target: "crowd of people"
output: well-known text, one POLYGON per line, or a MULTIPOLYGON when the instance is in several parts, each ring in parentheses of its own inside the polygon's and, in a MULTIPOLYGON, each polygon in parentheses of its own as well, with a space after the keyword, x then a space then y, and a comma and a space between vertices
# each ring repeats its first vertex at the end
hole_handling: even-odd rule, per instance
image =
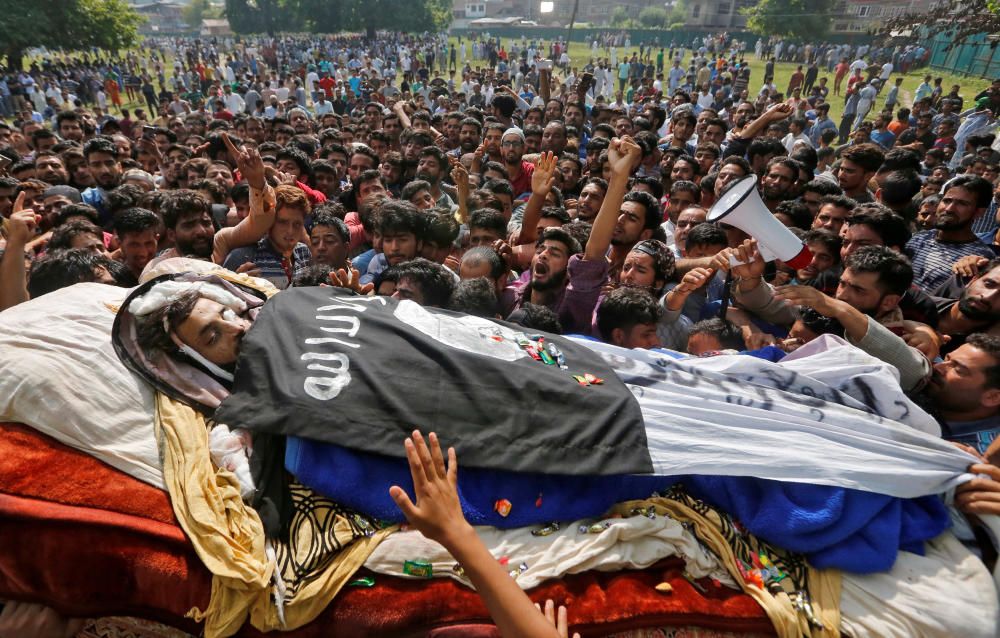
MULTIPOLYGON (((0 200, 5 249, 0 266, 0 310, 81 281, 133 286, 163 259, 186 255, 268 280, 277 287, 332 285, 516 323, 548 332, 584 335, 626 348, 667 348, 696 355, 742 350, 776 358, 823 334, 835 334, 898 368, 901 386, 939 418, 946 438, 966 446, 984 461, 979 471, 1000 478, 993 442, 1000 429, 1000 159, 995 131, 1000 104, 1000 79, 975 96, 932 80, 906 88, 898 72, 922 64, 926 52, 916 45, 888 49, 758 43, 754 53, 767 61, 763 77, 753 79, 740 42, 712 37, 694 47, 643 45, 620 55, 613 37, 593 41, 588 63, 569 59, 565 44, 483 38, 452 43, 445 36, 386 34, 374 42, 351 36, 224 41, 157 40, 119 60, 51 58, 1 81, 0 200), (766 262, 753 238, 734 226, 707 221, 709 209, 730 187, 752 176, 767 209, 811 250, 811 262, 797 271, 778 261, 766 262), (801 62, 786 88, 774 86, 774 60, 801 62), (843 104, 839 123, 829 117, 833 104, 843 104), (123 92, 143 106, 122 108, 123 92)), ((978 478, 964 487, 957 503, 968 513, 1000 513, 1000 484, 978 478)), ((245 329, 222 317, 218 332, 245 329)))

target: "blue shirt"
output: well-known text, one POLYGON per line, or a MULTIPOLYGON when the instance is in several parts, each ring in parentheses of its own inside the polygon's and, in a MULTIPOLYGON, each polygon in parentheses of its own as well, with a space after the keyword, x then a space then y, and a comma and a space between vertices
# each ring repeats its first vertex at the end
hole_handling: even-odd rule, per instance
POLYGON ((105 203, 106 195, 105 191, 99 187, 91 187, 84 190, 81 196, 82 202, 93 207, 98 211, 99 217, 99 226, 106 226, 111 220, 111 215, 105 203))
POLYGON ((891 148, 895 142, 896 137, 892 132, 887 130, 883 131, 873 130, 870 135, 871 140, 886 149, 891 148))
POLYGON ((945 438, 952 441, 968 445, 976 449, 979 453, 983 454, 1000 433, 1000 414, 982 420, 963 422, 946 422, 948 432, 945 438))

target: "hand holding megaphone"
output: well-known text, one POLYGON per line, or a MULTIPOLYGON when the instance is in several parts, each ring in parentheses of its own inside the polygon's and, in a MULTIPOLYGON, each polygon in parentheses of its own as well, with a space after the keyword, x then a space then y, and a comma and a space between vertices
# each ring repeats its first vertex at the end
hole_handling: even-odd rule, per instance
MULTIPOLYGON (((810 263, 812 256, 807 247, 772 214, 761 199, 756 187, 757 176, 752 174, 729 186, 709 212, 707 221, 724 223, 738 228, 756 240, 754 249, 763 261, 781 260, 794 269, 802 268, 810 263), (759 248, 755 246, 759 242, 759 248)), ((737 256, 735 260, 745 264, 752 255, 741 246, 743 258, 737 256)))
POLYGON ((764 273, 766 265, 766 261, 759 248, 756 240, 748 239, 731 251, 730 258, 730 268, 733 276, 743 280, 756 279, 761 277, 764 273))

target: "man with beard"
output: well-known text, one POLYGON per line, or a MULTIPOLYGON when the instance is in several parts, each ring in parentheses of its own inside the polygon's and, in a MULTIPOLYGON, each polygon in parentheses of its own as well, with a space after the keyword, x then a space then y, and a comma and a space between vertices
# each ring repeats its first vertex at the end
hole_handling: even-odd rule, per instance
POLYGON ((199 192, 186 189, 165 191, 160 208, 168 240, 173 247, 161 253, 153 263, 172 257, 189 257, 210 261, 213 251, 214 239, 216 231, 212 215, 211 202, 199 192))
POLYGON ((68 181, 68 174, 64 164, 60 156, 54 153, 48 152, 41 152, 36 154, 35 162, 36 178, 51 185, 65 185, 68 181))
POLYGON ((86 189, 82 194, 83 202, 92 206, 99 212, 100 225, 106 225, 111 219, 111 213, 107 203, 108 192, 120 184, 123 171, 118 156, 118 149, 111 138, 100 136, 89 140, 82 150, 89 170, 95 181, 96 186, 86 189))
POLYGON ((430 186, 429 191, 437 207, 452 209, 455 205, 451 198, 440 189, 441 183, 447 173, 449 165, 447 157, 441 149, 435 146, 428 146, 420 150, 415 179, 426 181, 430 186))
POLYGON ((560 120, 555 120, 547 123, 543 130, 541 144, 541 151, 549 151, 553 153, 557 156, 561 156, 565 150, 568 142, 568 138, 566 130, 566 125, 560 120))
POLYGON ((963 287, 956 298, 939 299, 938 309, 939 313, 937 329, 940 333, 949 335, 951 339, 943 349, 947 351, 956 348, 966 341, 966 335, 985 330, 1000 320, 1000 259, 994 259, 980 268, 979 274, 963 287))
POLYGON ((463 155, 474 153, 481 142, 481 138, 482 126, 479 121, 474 118, 466 117, 461 122, 458 129, 458 147, 448 153, 459 160, 463 155))
POLYGON ((245 127, 245 136, 254 142, 259 145, 266 141, 266 132, 263 119, 257 116, 251 116, 246 120, 245 127))
POLYGON ((161 170, 164 184, 162 185, 167 189, 174 189, 181 188, 186 186, 186 176, 184 170, 184 165, 192 156, 192 152, 188 147, 177 144, 172 144, 169 148, 164 156, 163 163, 161 170))
POLYGON ((505 167, 508 173, 515 197, 531 190, 531 177, 536 165, 522 160, 525 148, 525 138, 521 129, 512 127, 503 134, 500 145, 505 167))
MULTIPOLYGON (((973 447, 977 453, 987 455, 995 463, 995 450, 988 454, 992 444, 1000 433, 1000 337, 978 333, 970 335, 964 344, 949 354, 943 362, 935 364, 925 394, 931 401, 931 407, 944 427, 944 438, 973 447)), ((980 500, 993 501, 994 514, 1000 509, 1000 490, 995 486, 987 490, 992 494, 980 500)))
MULTIPOLYGON (((556 313, 566 332, 588 333, 592 330, 593 313, 598 303, 601 290, 608 280, 608 263, 606 255, 612 239, 631 172, 636 168, 641 157, 641 148, 630 138, 613 140, 608 152, 612 173, 606 197, 596 218, 584 254, 580 254, 580 243, 562 228, 545 228, 536 242, 536 249, 528 274, 506 288, 501 301, 502 314, 506 317, 526 303, 544 305, 556 313)), ((546 170, 553 174, 556 169, 554 160, 546 154, 546 170)), ((544 192, 544 185, 540 185, 539 192, 544 192)))
POLYGON ((773 158, 769 161, 763 178, 760 184, 761 196, 765 204, 772 213, 776 210, 777 206, 786 200, 793 198, 792 190, 799 175, 799 163, 787 157, 782 156, 773 158))
POLYGON ((874 201, 874 195, 868 188, 869 183, 884 161, 884 152, 878 145, 869 142, 846 147, 841 154, 839 167, 836 172, 836 176, 845 196, 849 197, 859 203, 865 203, 874 201))
POLYGON ((407 181, 413 178, 416 172, 419 161, 421 151, 425 148, 433 145, 434 141, 432 137, 429 133, 412 129, 408 129, 401 137, 403 166, 404 173, 403 178, 407 181))
POLYGON ((844 338, 869 354, 897 367, 900 373, 900 384, 904 391, 917 390, 930 373, 930 357, 925 356, 882 324, 899 323, 903 318, 898 304, 912 283, 913 271, 908 258, 884 246, 869 246, 853 252, 844 262, 844 268, 834 298, 811 286, 801 285, 771 286, 763 282, 764 263, 754 241, 748 240, 733 253, 741 264, 732 267, 732 274, 740 280, 734 290, 735 299, 744 309, 773 324, 790 326, 798 319, 794 306, 806 306, 826 317, 837 320, 844 329, 844 338))
POLYGON ((990 258, 994 256, 993 250, 978 238, 972 229, 973 222, 985 212, 992 198, 992 185, 980 176, 962 175, 945 184, 936 212, 935 229, 917 233, 907 242, 905 251, 913 261, 916 285, 928 291, 934 291, 951 276, 951 266, 960 258, 972 255, 990 258))

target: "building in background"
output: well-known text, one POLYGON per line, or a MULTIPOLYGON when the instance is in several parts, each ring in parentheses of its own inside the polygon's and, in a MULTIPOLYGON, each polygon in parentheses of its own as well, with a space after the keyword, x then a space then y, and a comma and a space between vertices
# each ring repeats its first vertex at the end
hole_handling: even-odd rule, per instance
POLYGON ((886 20, 907 13, 920 13, 929 11, 935 0, 840 0, 835 7, 831 34, 861 34, 868 33, 877 28, 886 20))

